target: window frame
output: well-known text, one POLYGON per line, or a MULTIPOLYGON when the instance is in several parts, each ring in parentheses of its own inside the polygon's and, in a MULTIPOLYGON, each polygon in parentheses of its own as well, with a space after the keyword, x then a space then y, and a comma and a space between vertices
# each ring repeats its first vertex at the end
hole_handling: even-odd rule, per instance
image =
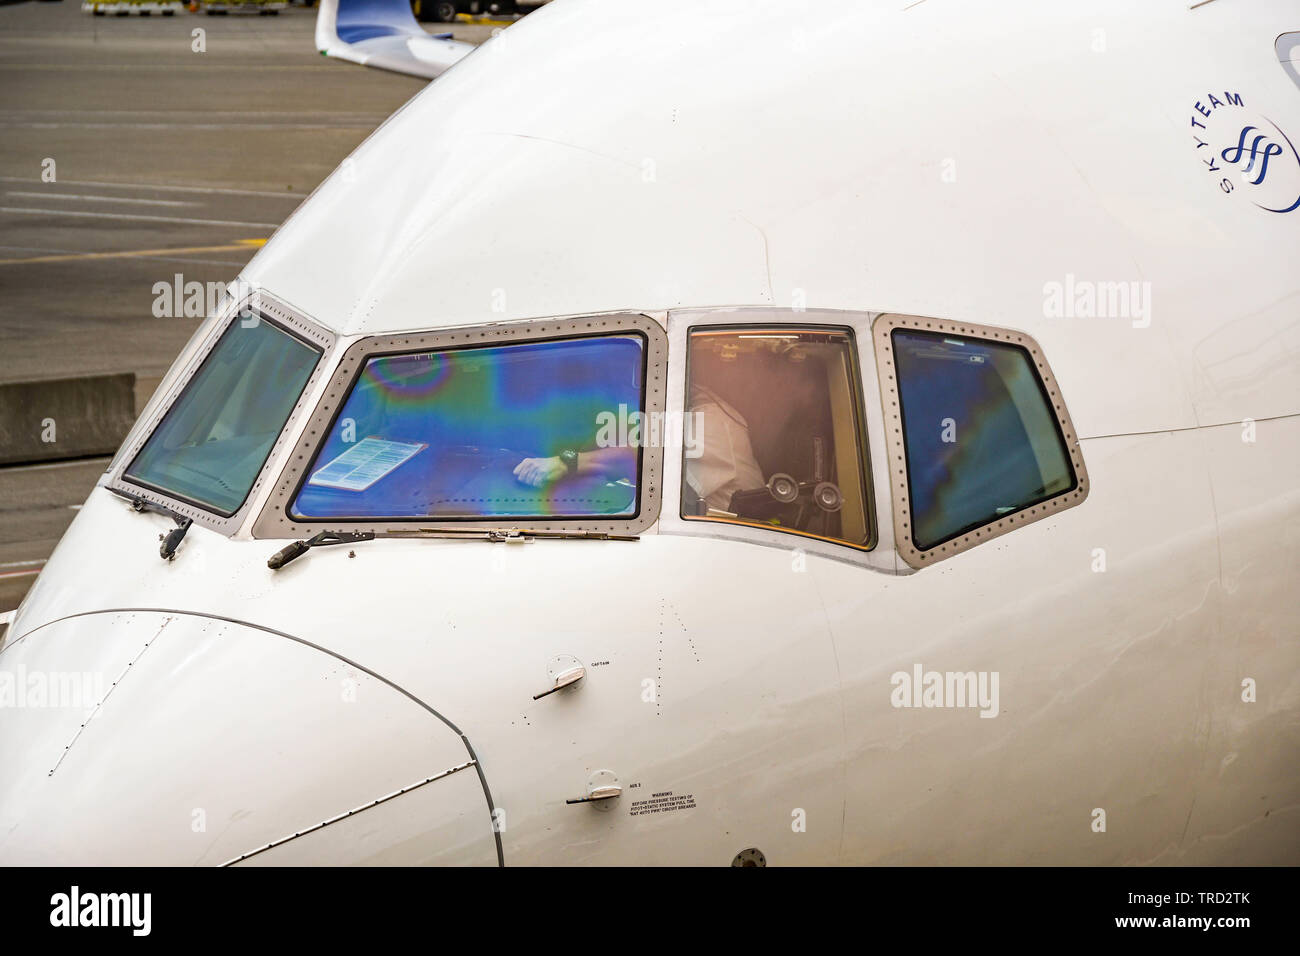
POLYGON ((1052 369, 1037 342, 1028 334, 1010 329, 903 314, 882 314, 874 321, 873 332, 883 408, 889 467, 889 478, 893 507, 895 544, 900 555, 912 569, 921 569, 1012 531, 1083 503, 1089 492, 1089 480, 1079 441, 1052 369), (1027 354, 1063 441, 1074 481, 1072 487, 1049 498, 957 534, 926 549, 917 548, 912 532, 913 523, 910 505, 910 483, 894 355, 892 333, 897 329, 950 335, 1022 348, 1027 354))
POLYGON ((450 518, 428 516, 382 518, 364 517, 295 518, 290 509, 307 480, 317 452, 332 431, 369 359, 383 356, 637 334, 644 338, 643 375, 646 414, 663 411, 667 360, 667 338, 661 325, 642 313, 620 313, 473 326, 450 327, 419 332, 395 333, 361 338, 344 350, 319 402, 307 422, 252 529, 254 538, 302 538, 324 530, 408 534, 415 529, 445 532, 495 531, 521 529, 637 535, 653 525, 659 514, 663 447, 641 446, 637 513, 629 516, 450 518))
POLYGON ((255 290, 229 303, 200 346, 150 415, 146 426, 137 429, 113 462, 106 485, 113 492, 159 506, 217 532, 230 535, 239 529, 277 465, 278 457, 298 421, 311 403, 316 387, 326 368, 337 336, 264 290, 255 290), (187 393, 199 371, 230 328, 247 310, 256 314, 260 322, 265 322, 309 346, 317 353, 316 362, 276 439, 269 450, 248 492, 234 511, 226 512, 127 476, 126 472, 135 461, 145 445, 182 396, 187 393))
MULTIPOLYGON (((782 535, 815 540, 861 552, 873 550, 878 538, 874 500, 871 494, 870 466, 859 345, 854 329, 848 325, 815 324, 804 322, 752 322, 721 324, 693 324, 686 328, 685 383, 688 390, 691 382, 691 339, 696 333, 727 332, 739 334, 746 332, 777 332, 782 331, 842 334, 848 336, 856 430, 857 434, 856 450, 860 467, 860 486, 867 527, 866 541, 860 544, 790 528, 783 528, 747 520, 684 514, 685 497, 679 493, 678 516, 685 522, 713 522, 762 530, 782 535)), ((682 474, 686 471, 685 444, 682 453, 682 474)), ((683 397, 684 402, 689 402, 689 394, 683 397)))
POLYGON ((669 310, 664 313, 673 360, 668 383, 668 416, 681 416, 687 408, 686 361, 690 331, 704 327, 721 330, 752 326, 767 327, 782 326, 851 332, 858 379, 859 422, 865 449, 862 453, 870 535, 868 546, 858 546, 755 525, 682 517, 684 458, 682 436, 677 435, 664 461, 665 506, 660 516, 659 531, 664 534, 731 541, 815 556, 885 574, 910 573, 898 560, 893 547, 893 524, 879 519, 888 503, 875 477, 887 467, 878 403, 868 398, 877 394, 876 365, 868 350, 872 348, 871 323, 876 313, 853 310, 797 309, 769 306, 713 306, 669 310))

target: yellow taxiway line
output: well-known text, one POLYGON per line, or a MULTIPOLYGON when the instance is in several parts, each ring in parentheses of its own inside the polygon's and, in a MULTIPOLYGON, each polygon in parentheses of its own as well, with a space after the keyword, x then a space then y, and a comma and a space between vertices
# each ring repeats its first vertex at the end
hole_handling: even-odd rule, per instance
POLYGON ((233 244, 228 244, 213 246, 89 253, 77 253, 8 259, 0 259, 0 265, 59 262, 83 260, 138 257, 181 255, 225 251, 233 251, 264 246, 268 239, 239 239, 233 244))
POLYGON ((458 13, 456 17, 458 22, 475 25, 503 26, 509 26, 514 24, 518 20, 508 20, 492 19, 487 16, 458 13))

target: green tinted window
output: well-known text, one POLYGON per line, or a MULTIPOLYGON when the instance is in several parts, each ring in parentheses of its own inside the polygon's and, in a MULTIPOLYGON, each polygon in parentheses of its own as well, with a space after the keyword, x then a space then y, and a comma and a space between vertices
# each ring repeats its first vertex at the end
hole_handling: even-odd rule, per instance
POLYGON ((227 516, 234 513, 244 502, 319 358, 320 351, 267 321, 248 317, 233 322, 124 473, 127 479, 227 516))

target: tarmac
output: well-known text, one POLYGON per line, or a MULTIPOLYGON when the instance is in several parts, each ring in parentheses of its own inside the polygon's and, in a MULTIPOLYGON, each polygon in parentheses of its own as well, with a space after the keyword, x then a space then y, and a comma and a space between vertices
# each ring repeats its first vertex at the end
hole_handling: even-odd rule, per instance
MULTIPOLYGON (((313 41, 316 10, 295 6, 273 16, 97 17, 81 10, 79 1, 0 5, 0 385, 62 379, 133 374, 136 413, 201 320, 194 315, 157 316, 158 282, 228 282, 293 210, 369 133, 426 84, 420 79, 363 68, 319 55, 313 41)), ((15 608, 110 459, 92 450, 85 458, 0 467, 0 610, 15 608)), ((429 32, 452 32, 458 39, 482 43, 499 23, 425 24, 429 32)))

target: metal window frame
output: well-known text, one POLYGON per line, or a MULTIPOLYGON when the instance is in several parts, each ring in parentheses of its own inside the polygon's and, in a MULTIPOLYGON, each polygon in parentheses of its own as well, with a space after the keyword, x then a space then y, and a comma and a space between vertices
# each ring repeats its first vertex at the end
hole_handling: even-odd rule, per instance
POLYGON ((346 348, 265 503, 252 528, 252 537, 262 539, 300 538, 326 530, 405 534, 417 529, 437 531, 542 530, 637 535, 651 527, 659 517, 663 448, 642 445, 637 514, 632 516, 556 517, 499 517, 480 520, 427 517, 399 518, 349 518, 297 519, 289 511, 307 477, 307 471, 322 443, 326 440, 367 361, 375 356, 595 337, 639 332, 645 339, 644 371, 645 413, 663 413, 669 342, 662 326, 651 317, 635 311, 584 316, 445 328, 421 332, 394 333, 361 338, 346 348))
POLYGON ((254 290, 233 301, 221 321, 216 323, 207 338, 172 385, 163 401, 158 403, 146 426, 138 430, 134 439, 119 455, 105 486, 120 494, 146 501, 193 520, 196 524, 227 536, 233 535, 240 529, 259 497, 259 492, 272 476, 285 443, 314 397, 316 384, 324 373, 336 339, 335 333, 317 324, 288 304, 263 290, 254 290), (238 509, 227 515, 175 495, 127 479, 126 472, 143 447, 191 384, 195 375, 230 328, 247 311, 253 311, 260 319, 310 344, 319 352, 316 363, 247 494, 238 509))
POLYGON ((895 539, 899 554, 912 568, 920 569, 961 553, 990 540, 1083 503, 1089 492, 1089 479, 1077 435, 1050 365, 1036 340, 1025 333, 1010 329, 903 314, 882 314, 874 321, 873 332, 884 416, 889 466, 888 471, 893 504, 895 539), (917 548, 913 539, 906 454, 891 332, 898 329, 938 333, 1022 347, 1029 354, 1044 395, 1048 398, 1064 443, 1075 481, 1073 487, 1050 498, 977 527, 924 550, 917 548))

